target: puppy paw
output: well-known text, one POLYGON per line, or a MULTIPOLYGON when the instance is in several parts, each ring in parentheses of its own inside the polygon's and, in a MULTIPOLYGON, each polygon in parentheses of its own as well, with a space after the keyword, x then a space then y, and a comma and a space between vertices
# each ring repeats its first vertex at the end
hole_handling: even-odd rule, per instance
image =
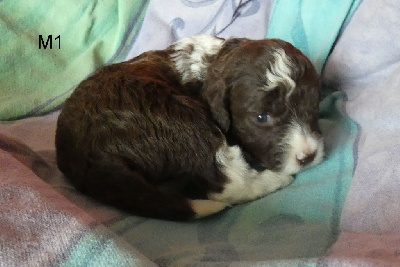
POLYGON ((294 177, 291 175, 283 174, 279 176, 281 177, 277 179, 277 189, 279 189, 285 187, 289 185, 294 181, 294 177))
POLYGON ((231 179, 225 186, 224 190, 219 193, 209 193, 208 196, 209 198, 220 202, 232 204, 238 204, 254 200, 267 195, 287 186, 295 180, 292 176, 267 170, 256 174, 252 173, 243 179, 241 180, 236 179, 236 180, 231 179))
POLYGON ((221 211, 230 205, 227 203, 211 200, 202 200, 198 199, 200 200, 190 200, 190 202, 191 206, 195 213, 195 218, 201 218, 221 211))

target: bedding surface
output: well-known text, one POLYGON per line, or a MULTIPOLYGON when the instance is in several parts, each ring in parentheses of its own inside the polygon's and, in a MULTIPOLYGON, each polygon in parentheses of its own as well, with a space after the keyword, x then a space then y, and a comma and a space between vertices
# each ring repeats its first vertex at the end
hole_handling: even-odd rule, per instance
POLYGON ((323 77, 326 86, 345 92, 347 98, 345 108, 349 117, 357 123, 359 132, 354 149, 355 162, 353 178, 341 216, 341 233, 330 254, 330 258, 343 257, 350 261, 366 265, 400 266, 400 118, 400 98, 399 94, 400 84, 400 45, 398 41, 400 37, 400 5, 398 1, 363 1, 350 23, 341 36, 327 62, 323 77))
POLYGON ((0 2, 0 48, 2 52, 2 63, 0 69, 1 92, 0 97, 0 120, 12 120, 42 114, 58 108, 73 90, 78 83, 96 69, 105 64, 121 61, 126 55, 125 48, 134 41, 148 4, 149 0, 119 1, 102 0, 98 1, 48 1, 44 2, 39 0, 19 1, 8 0, 0 2))
MULTIPOLYGON (((66 20, 61 37, 74 35, 81 32, 91 45, 82 46, 76 61, 69 60, 67 51, 46 50, 41 62, 61 62, 45 67, 30 59, 39 57, 36 50, 27 58, 29 44, 37 42, 36 35, 43 30, 30 34, 21 34, 22 24, 30 29, 43 29, 33 24, 35 16, 27 8, 16 11, 18 3, 0 2, 0 32, 15 38, 5 38, 7 60, 0 63, 1 97, 0 154, 0 266, 271 266, 400 266, 400 133, 400 98, 398 93, 400 72, 400 4, 397 0, 377 1, 327 1, 320 5, 306 1, 176 0, 172 1, 152 0, 127 2, 104 1, 119 12, 107 12, 101 4, 80 4, 65 9, 65 19, 78 12, 85 21, 91 20, 92 30, 86 31, 88 24, 66 20), (326 158, 323 163, 299 174, 289 187, 253 202, 233 207, 212 217, 182 223, 150 219, 130 215, 100 204, 78 193, 68 183, 57 168, 55 161, 54 134, 59 110, 45 114, 61 104, 77 83, 101 65, 130 58, 146 50, 163 48, 177 39, 199 33, 216 34, 223 37, 239 36, 252 38, 279 37, 292 42, 311 58, 321 72, 324 94, 320 107, 320 122, 326 145, 326 158), (69 86, 38 90, 39 81, 48 70, 50 85, 54 76, 69 86), (95 14, 114 23, 97 32, 95 14), (111 44, 105 36, 114 36, 115 42, 111 44), (43 101, 29 102, 40 96, 43 101), (70 35, 66 33, 66 25, 70 25, 70 35), (17 39, 22 45, 16 46, 17 39)), ((49 5, 40 5, 32 1, 29 7, 36 12, 55 15, 49 5)), ((52 6, 60 10, 63 0, 52 6)))

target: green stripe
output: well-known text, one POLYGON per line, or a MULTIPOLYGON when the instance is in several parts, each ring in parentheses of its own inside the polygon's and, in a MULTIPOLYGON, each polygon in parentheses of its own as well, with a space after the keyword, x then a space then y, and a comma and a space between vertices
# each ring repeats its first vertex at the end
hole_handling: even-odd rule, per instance
POLYGON ((68 1, 49 1, 32 0, 28 1, 6 1, 0 3, 0 34, 1 38, 0 47, 2 54, 0 65, 0 120, 10 120, 20 118, 27 115, 37 115, 48 111, 62 104, 72 91, 71 89, 96 69, 108 62, 121 59, 125 52, 125 42, 131 41, 138 31, 148 4, 149 0, 133 1, 116 1, 112 0, 86 1, 77 1, 73 4, 68 1), (46 41, 48 35, 61 36, 61 49, 58 49, 58 42, 53 41, 53 49, 38 49, 40 33, 46 41))
POLYGON ((361 0, 326 0, 322 1, 308 0, 275 0, 273 4, 272 11, 270 18, 267 38, 279 38, 289 42, 300 49, 304 54, 308 56, 315 66, 318 72, 320 73, 332 47, 342 27, 347 21, 358 5, 361 0))

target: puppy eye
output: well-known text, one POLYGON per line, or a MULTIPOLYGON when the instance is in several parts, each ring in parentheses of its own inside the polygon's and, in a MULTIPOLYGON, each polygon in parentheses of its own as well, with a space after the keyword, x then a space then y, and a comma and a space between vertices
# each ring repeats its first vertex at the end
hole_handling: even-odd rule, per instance
POLYGON ((270 115, 266 114, 260 114, 257 116, 257 120, 259 123, 263 123, 270 122, 271 118, 270 115))

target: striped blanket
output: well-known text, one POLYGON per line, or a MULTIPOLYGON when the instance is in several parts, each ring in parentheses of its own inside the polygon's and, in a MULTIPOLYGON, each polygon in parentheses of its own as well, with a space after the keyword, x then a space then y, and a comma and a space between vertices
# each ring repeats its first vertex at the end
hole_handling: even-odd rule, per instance
POLYGON ((400 4, 395 0, 379 1, 331 0, 323 1, 303 0, 213 0, 59 1, 18 1, 0 0, 1 59, 0 64, 0 219, 0 266, 289 266, 398 266, 400 262, 400 137, 400 99, 397 94, 400 83, 400 4), (320 107, 320 122, 326 145, 326 158, 324 162, 297 175, 295 182, 285 189, 253 202, 233 207, 212 217, 186 222, 173 222, 137 217, 100 204, 79 194, 67 183, 55 164, 54 134, 60 106, 80 81, 102 65, 127 59, 151 49, 162 49, 179 38, 205 32, 223 37, 281 38, 293 43, 309 56, 322 75, 324 95, 320 107))

